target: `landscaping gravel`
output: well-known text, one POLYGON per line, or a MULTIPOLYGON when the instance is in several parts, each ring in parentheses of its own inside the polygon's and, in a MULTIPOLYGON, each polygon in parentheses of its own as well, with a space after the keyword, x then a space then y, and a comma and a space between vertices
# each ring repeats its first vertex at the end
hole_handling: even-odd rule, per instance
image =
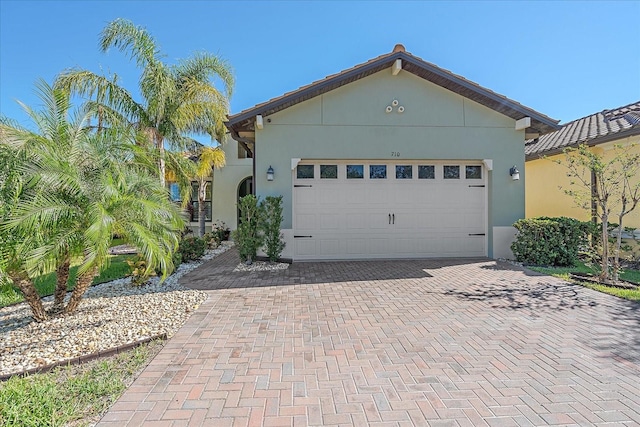
MULTIPOLYGON (((24 303, 0 309, 0 375, 16 373, 61 361, 115 348, 162 334, 172 336, 207 297, 205 292, 188 289, 179 284, 179 280, 183 275, 230 248, 232 243, 224 242, 219 248, 208 251, 200 261, 180 265, 177 271, 160 284, 158 278, 152 278, 149 284, 138 286, 131 285, 129 277, 91 287, 87 292, 77 311, 67 316, 54 318, 41 323, 33 322, 28 304, 24 303)), ((52 304, 52 296, 43 300, 46 309, 52 304)))
POLYGON ((272 262, 259 261, 255 261, 249 265, 242 263, 235 267, 233 271, 236 272, 262 271, 274 271, 288 269, 289 265, 288 263, 272 262))

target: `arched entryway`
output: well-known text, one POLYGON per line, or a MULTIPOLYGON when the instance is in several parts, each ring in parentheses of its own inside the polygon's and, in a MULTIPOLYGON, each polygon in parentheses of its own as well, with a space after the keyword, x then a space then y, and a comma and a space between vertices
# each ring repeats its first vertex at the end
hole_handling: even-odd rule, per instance
POLYGON ((240 182, 237 193, 238 206, 237 213, 237 224, 239 224, 240 213, 239 206, 239 200, 246 195, 253 194, 253 177, 249 176, 240 182))

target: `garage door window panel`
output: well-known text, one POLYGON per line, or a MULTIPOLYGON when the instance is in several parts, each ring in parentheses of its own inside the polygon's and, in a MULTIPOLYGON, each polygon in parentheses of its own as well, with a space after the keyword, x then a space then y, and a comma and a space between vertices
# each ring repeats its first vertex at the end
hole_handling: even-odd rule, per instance
POLYGON ((297 168, 297 179, 314 179, 314 165, 298 165, 297 168))
POLYGON ((338 169, 337 165, 320 165, 320 178, 323 179, 337 179, 338 177, 338 169))
POLYGON ((412 165, 396 165, 396 179, 400 180, 403 179, 412 179, 413 177, 412 170, 413 172, 412 165))
POLYGON ((444 165, 443 168, 443 178, 446 179, 460 179, 460 166, 456 165, 444 165))
POLYGON ((480 166, 466 166, 465 169, 465 178, 468 179, 482 179, 482 167, 480 166))
POLYGON ((418 179, 435 179, 435 166, 431 165, 419 165, 418 168, 418 179))
POLYGON ((387 166, 385 165, 371 165, 369 166, 370 172, 370 179, 386 179, 387 177, 387 166))
POLYGON ((346 168, 346 175, 347 179, 363 179, 364 177, 364 166, 362 165, 347 165, 346 168))

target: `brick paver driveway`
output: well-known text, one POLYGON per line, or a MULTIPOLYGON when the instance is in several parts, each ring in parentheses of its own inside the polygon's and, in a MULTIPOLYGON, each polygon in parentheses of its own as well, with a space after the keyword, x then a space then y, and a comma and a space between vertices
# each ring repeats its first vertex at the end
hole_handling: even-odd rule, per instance
POLYGON ((625 301, 489 260, 431 260, 366 262, 295 263, 285 272, 232 273, 238 258, 232 250, 187 275, 182 282, 195 288, 208 289, 209 298, 101 420, 100 425, 244 426, 337 425, 439 426, 492 425, 640 425, 640 305, 625 301))

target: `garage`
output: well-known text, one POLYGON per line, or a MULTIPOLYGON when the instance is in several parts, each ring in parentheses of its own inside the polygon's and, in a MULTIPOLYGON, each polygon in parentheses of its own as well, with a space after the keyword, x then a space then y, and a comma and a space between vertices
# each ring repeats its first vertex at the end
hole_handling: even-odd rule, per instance
POLYGON ((487 255, 487 209, 486 175, 482 162, 463 161, 349 160, 302 160, 293 171, 293 202, 294 260, 450 257, 479 257, 487 255))

